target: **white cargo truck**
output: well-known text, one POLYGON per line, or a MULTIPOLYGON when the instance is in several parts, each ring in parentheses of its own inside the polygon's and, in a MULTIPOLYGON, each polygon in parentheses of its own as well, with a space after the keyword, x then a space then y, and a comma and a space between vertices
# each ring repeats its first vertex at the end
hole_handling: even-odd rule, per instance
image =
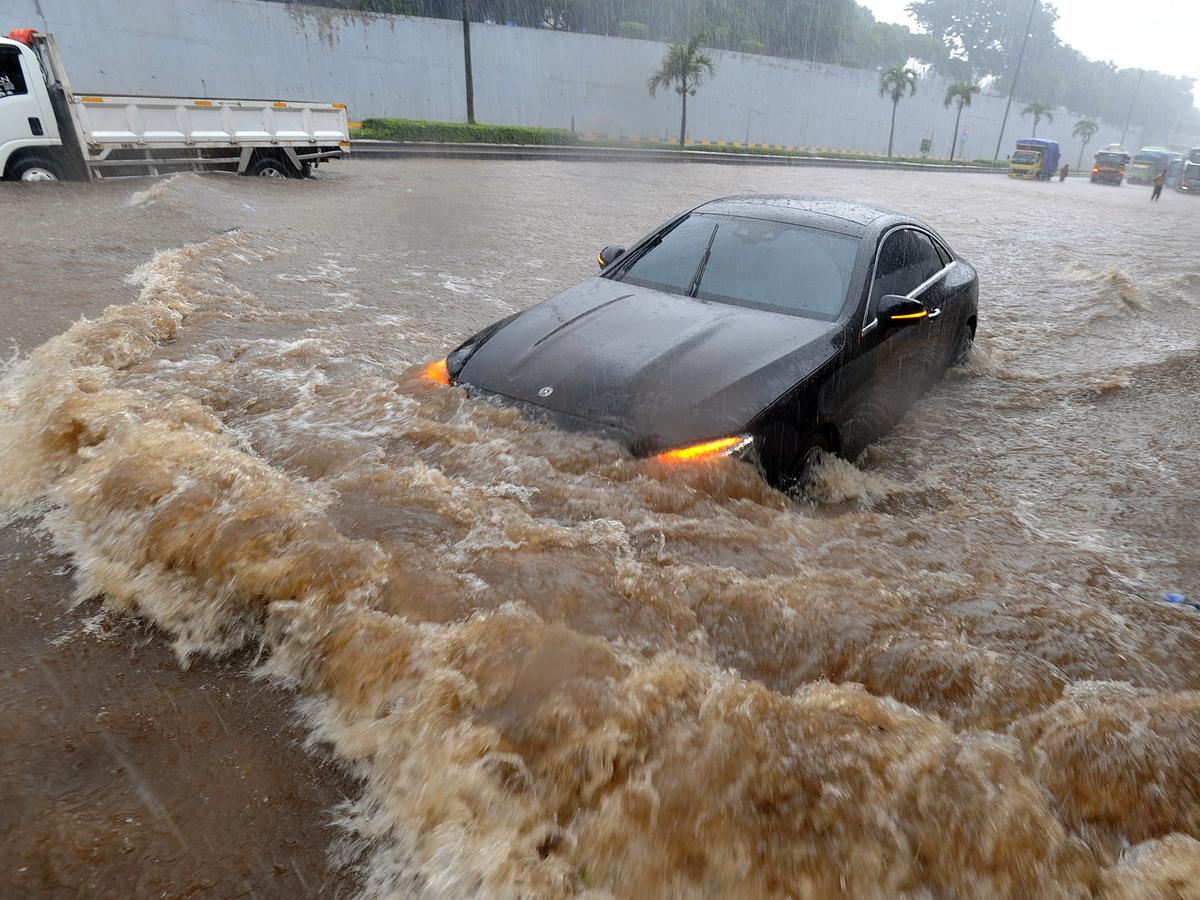
POLYGON ((314 165, 349 153, 348 115, 344 104, 330 103, 214 98, 134 96, 73 92, 52 35, 19 29, 0 39, 0 178, 30 181, 69 179, 93 180, 118 176, 163 174, 181 171, 220 170, 258 176, 304 177, 314 165))

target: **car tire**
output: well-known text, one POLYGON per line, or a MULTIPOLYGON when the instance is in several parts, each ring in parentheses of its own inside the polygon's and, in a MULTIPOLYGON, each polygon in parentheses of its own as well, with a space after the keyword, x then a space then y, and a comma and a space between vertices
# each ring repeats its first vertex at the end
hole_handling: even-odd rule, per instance
POLYGON ((252 177, 292 178, 296 176, 289 163, 284 162, 272 157, 262 157, 251 164, 245 174, 252 177))
POLYGON ((805 491, 810 487, 814 479, 816 466, 820 461, 822 456, 831 452, 831 448, 823 433, 814 433, 806 439, 797 455, 793 472, 794 488, 800 491, 805 491))
POLYGON ((10 177, 14 180, 30 182, 59 181, 63 179, 64 175, 60 165, 56 161, 40 156, 29 156, 19 161, 10 168, 10 177))
POLYGON ((969 325, 964 324, 956 338, 950 360, 950 367, 958 367, 966 364, 970 357, 974 341, 974 335, 969 325))
POLYGON ((814 432, 805 439, 791 456, 790 462, 780 471, 767 473, 769 482, 781 492, 800 498, 813 481, 815 467, 822 455, 831 452, 829 442, 822 432, 814 432))

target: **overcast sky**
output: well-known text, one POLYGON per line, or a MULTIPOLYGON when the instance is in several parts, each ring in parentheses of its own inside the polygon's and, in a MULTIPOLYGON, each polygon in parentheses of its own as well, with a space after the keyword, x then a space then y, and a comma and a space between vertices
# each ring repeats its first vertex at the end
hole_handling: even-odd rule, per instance
MULTIPOLYGON (((1200 58, 1194 38, 1200 34, 1200 4, 1168 3, 1159 16, 1144 11, 1141 4, 1108 0, 1051 0, 1060 12, 1056 31, 1061 39, 1091 58, 1114 62, 1120 67, 1140 67, 1200 79, 1200 58)), ((915 28, 915 23, 904 10, 910 0, 859 0, 881 21, 903 23, 915 28)), ((1200 104, 1200 86, 1195 93, 1200 104)))

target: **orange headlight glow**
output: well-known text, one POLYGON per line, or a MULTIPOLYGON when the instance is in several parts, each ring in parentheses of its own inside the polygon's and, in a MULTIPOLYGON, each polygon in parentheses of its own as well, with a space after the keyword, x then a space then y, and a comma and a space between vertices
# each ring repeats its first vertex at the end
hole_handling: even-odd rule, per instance
POLYGON ((750 444, 753 440, 748 436, 740 435, 716 439, 679 448, 658 454, 655 458, 661 462, 672 463, 710 459, 728 455, 750 444))
POLYGON ((424 370, 423 374, 426 379, 432 382, 443 385, 449 385, 451 382, 446 359, 445 358, 429 363, 424 370))

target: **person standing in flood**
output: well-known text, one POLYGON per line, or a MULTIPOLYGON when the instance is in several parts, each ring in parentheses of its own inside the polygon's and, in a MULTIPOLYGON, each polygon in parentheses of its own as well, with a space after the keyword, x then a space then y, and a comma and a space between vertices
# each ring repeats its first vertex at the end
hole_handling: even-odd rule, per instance
POLYGON ((1158 173, 1153 182, 1153 189, 1151 198, 1152 202, 1156 202, 1159 200, 1162 193, 1166 178, 1166 171, 1158 173))

